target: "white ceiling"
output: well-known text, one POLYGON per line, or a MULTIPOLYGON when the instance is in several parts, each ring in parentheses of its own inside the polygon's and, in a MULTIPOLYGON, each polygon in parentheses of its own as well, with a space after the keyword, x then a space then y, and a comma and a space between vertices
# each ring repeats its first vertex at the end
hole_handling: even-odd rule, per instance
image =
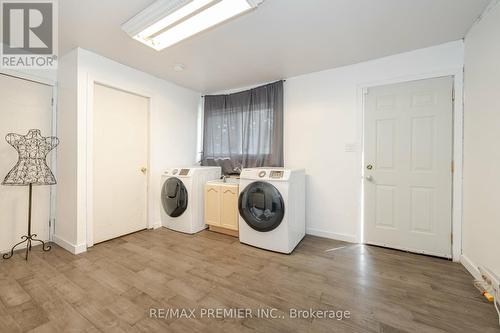
POLYGON ((64 0, 60 2, 60 55, 78 46, 90 50, 124 64, 195 90, 206 93, 271 81, 316 71, 355 63, 463 38, 469 28, 491 0, 267 0, 256 10, 159 52, 129 38, 121 29, 121 24, 155 1, 153 0, 64 0), (185 70, 177 73, 172 69, 176 63, 185 64, 185 70))

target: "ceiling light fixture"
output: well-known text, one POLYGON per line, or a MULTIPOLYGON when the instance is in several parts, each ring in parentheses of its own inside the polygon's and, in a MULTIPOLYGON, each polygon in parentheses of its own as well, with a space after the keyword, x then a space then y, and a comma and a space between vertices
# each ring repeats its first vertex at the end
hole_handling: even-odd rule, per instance
POLYGON ((122 25, 122 29, 133 38, 159 51, 166 48, 227 20, 255 8, 265 0, 158 0, 150 6, 122 25))

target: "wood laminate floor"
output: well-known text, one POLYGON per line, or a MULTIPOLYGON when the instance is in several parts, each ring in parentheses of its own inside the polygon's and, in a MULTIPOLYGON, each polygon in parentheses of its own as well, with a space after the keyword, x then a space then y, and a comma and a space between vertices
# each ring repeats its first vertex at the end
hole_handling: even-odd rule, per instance
POLYGON ((461 265, 444 260, 375 247, 355 245, 309 236, 304 239, 292 255, 277 254, 240 244, 236 238, 206 231, 193 236, 161 229, 153 231, 144 231, 97 245, 84 254, 75 256, 56 246, 48 254, 35 247, 27 264, 18 253, 13 259, 0 262, 0 332, 271 332, 500 332, 494 306, 486 303, 473 286, 471 277, 461 265), (236 309, 268 309, 277 319, 249 316, 233 319, 200 318, 202 309, 236 309), (350 319, 295 319, 289 317, 291 308, 303 309, 351 311, 350 319), (150 308, 178 308, 195 310, 196 319, 149 319, 150 308))

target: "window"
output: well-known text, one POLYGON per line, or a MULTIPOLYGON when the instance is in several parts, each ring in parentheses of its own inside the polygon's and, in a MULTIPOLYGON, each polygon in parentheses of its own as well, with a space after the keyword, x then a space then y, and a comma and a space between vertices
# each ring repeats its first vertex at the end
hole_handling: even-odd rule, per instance
POLYGON ((249 90, 229 95, 223 95, 205 96, 204 111, 204 135, 202 165, 222 165, 224 173, 239 173, 244 167, 261 167, 265 166, 276 167, 283 166, 283 80, 275 83, 249 90))

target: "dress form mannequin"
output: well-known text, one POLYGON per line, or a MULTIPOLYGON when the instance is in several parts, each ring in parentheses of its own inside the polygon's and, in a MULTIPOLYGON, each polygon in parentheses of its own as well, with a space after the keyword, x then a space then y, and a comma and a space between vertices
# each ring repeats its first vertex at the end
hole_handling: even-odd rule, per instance
POLYGON ((32 192, 33 185, 52 185, 56 184, 56 180, 54 176, 46 162, 46 155, 60 143, 57 137, 42 137, 40 130, 32 129, 26 135, 22 135, 11 133, 6 135, 6 140, 11 146, 15 148, 19 155, 18 162, 7 175, 1 185, 18 186, 29 186, 28 234, 21 237, 22 241, 16 244, 9 253, 3 255, 3 259, 9 259, 13 256, 15 247, 27 242, 25 259, 27 260, 33 241, 41 243, 43 251, 48 251, 52 248, 46 245, 42 240, 36 239, 37 235, 31 233, 32 192))

